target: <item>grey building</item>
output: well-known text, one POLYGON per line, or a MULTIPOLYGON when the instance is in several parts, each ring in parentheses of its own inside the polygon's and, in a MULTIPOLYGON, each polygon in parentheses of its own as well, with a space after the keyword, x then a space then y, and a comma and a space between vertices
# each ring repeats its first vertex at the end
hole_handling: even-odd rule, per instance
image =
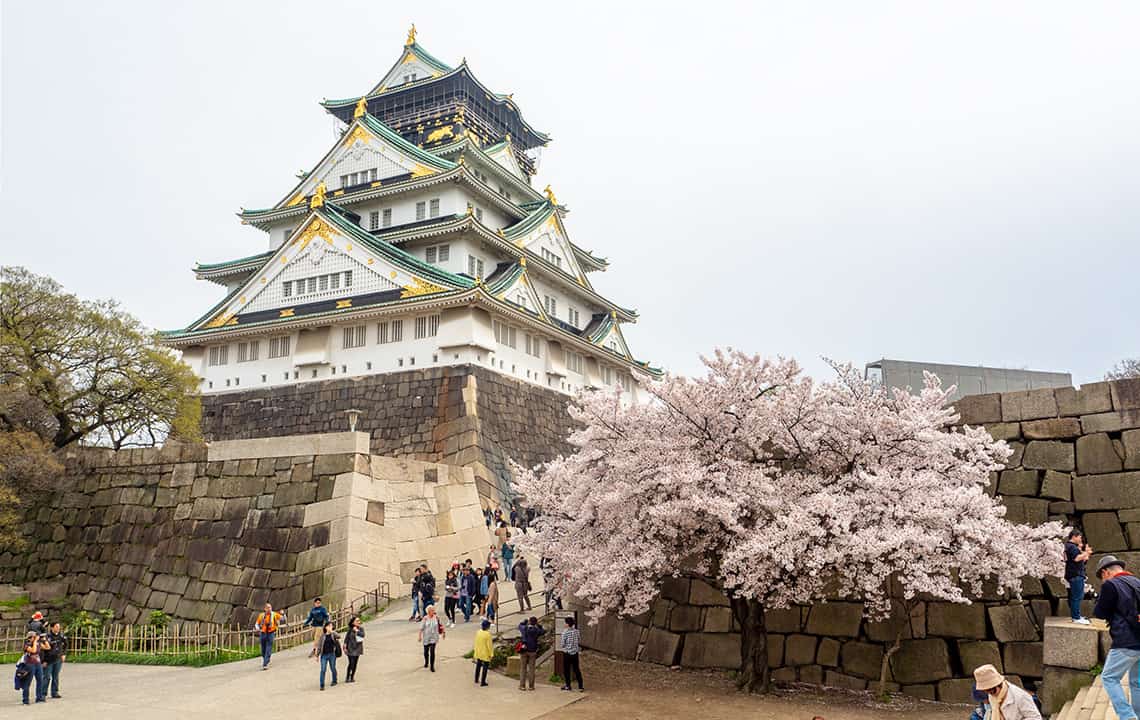
POLYGON ((957 388, 951 399, 955 400, 963 396, 980 394, 1053 387, 1072 387, 1071 373, 918 362, 884 359, 865 365, 865 377, 889 388, 904 388, 909 386, 916 391, 922 388, 924 383, 923 371, 931 372, 941 379, 944 388, 955 384, 957 388))

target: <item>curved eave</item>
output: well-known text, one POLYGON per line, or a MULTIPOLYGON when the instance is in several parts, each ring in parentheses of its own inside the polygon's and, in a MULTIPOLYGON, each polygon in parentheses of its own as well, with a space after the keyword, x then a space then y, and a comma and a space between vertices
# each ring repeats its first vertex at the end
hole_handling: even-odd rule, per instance
MULTIPOLYGON (((549 134, 536 130, 524 119, 520 109, 510 97, 503 96, 490 90, 478 80, 465 63, 454 69, 436 76, 413 81, 390 88, 375 88, 365 97, 367 101, 374 98, 391 96, 408 90, 420 88, 438 82, 442 82, 455 76, 465 74, 484 95, 491 103, 508 106, 516 114, 521 125, 536 141, 533 145, 544 145, 553 140, 549 134)), ((340 109, 357 103, 360 97, 321 101, 321 105, 328 110, 340 109)))
POLYGON ((249 273, 261 268, 268 259, 272 257, 274 251, 267 252, 230 261, 208 264, 197 263, 192 269, 198 279, 215 280, 233 275, 249 273))
POLYGON ((545 201, 545 197, 531 186, 502 166, 475 143, 468 138, 463 138, 457 142, 432 149, 433 153, 440 156, 445 155, 463 154, 471 151, 478 156, 490 167, 497 178, 504 180, 524 195, 528 196, 530 200, 520 203, 520 207, 528 203, 545 201))
POLYGON ((588 251, 570 242, 570 245, 580 263, 585 265, 589 265, 594 270, 604 270, 608 268, 609 264, 606 259, 595 256, 588 251))

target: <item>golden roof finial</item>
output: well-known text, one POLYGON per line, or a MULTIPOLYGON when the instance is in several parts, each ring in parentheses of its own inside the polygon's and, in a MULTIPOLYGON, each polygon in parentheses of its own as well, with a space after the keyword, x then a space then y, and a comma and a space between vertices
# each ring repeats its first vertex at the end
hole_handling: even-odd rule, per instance
POLYGON ((616 310, 611 310, 611 318, 616 321, 617 319, 617 314, 616 310))
POLYGON ((525 256, 521 256, 519 259, 519 263, 520 267, 525 268, 527 267, 527 260, 525 256))
POLYGON ((548 184, 544 189, 543 193, 544 192, 546 196, 548 201, 553 205, 558 205, 557 200, 552 190, 551 185, 548 184))
POLYGON ((414 22, 409 29, 406 41, 405 46, 411 46, 415 44, 417 31, 414 22))
POLYGON ((326 184, 322 181, 317 185, 310 202, 310 208, 313 209, 323 206, 325 203, 325 197, 327 190, 326 184))
POLYGON ((468 202, 466 206, 466 215, 471 217, 474 213, 474 206, 472 202, 468 202))
POLYGON ((361 97, 356 105, 354 113, 354 120, 363 116, 367 113, 367 101, 366 97, 361 97))

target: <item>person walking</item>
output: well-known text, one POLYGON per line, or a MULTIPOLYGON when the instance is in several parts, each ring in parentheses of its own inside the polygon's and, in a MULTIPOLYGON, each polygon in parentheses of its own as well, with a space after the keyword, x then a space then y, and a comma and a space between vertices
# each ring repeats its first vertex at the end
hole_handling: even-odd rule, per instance
POLYGON ((1108 622, 1112 645, 1104 661, 1101 676, 1103 687, 1119 720, 1136 720, 1140 715, 1140 580, 1126 570, 1125 562, 1112 555, 1106 555, 1099 560, 1096 574, 1102 581, 1100 593, 1092 615, 1108 622), (1131 701, 1125 698, 1121 680, 1126 673, 1130 676, 1131 701))
POLYGON ((465 566, 462 574, 460 578, 460 606, 465 618, 465 622, 469 622, 472 613, 473 605, 473 598, 476 590, 474 576, 470 568, 465 566))
POLYGON ((485 617, 486 611, 486 602, 488 590, 489 580, 487 573, 482 567, 476 570, 476 575, 478 586, 478 590, 476 598, 476 603, 478 607, 478 613, 480 617, 485 617))
POLYGON ((488 569, 485 577, 489 579, 487 589, 487 595, 485 603, 485 613, 484 617, 489 620, 494 621, 496 617, 499 593, 497 582, 497 572, 493 569, 488 569))
POLYGON ((412 613, 408 620, 411 622, 421 621, 421 609, 420 605, 421 597, 421 577, 422 573, 421 568, 417 567, 414 571, 414 576, 411 589, 411 596, 413 604, 412 609, 412 613))
POLYGON ((420 585, 421 599, 421 607, 425 613, 428 606, 435 604, 435 600, 436 580, 425 562, 421 567, 420 585))
POLYGON ((1086 563, 1094 550, 1084 542, 1081 531, 1074 528, 1070 530, 1064 546, 1065 560, 1065 579, 1068 584, 1068 600, 1072 622, 1087 625, 1091 622, 1081 614, 1081 603, 1085 595, 1086 575, 1086 563))
POLYGON ((362 626, 362 622, 359 616, 353 616, 349 622, 344 641, 344 652, 347 657, 346 683, 355 683, 355 676, 359 660, 364 651, 365 632, 362 626))
POLYGON ((445 579, 445 616, 448 621, 448 627, 454 628, 455 623, 455 612, 459 599, 459 581, 454 569, 449 569, 446 574, 445 579))
POLYGON ((279 626, 284 617, 283 613, 274 611, 271 604, 266 602, 262 611, 255 620, 255 629, 260 633, 260 646, 263 663, 262 670, 266 670, 270 662, 273 649, 274 639, 279 626))
POLYGON ((978 690, 986 692, 990 700, 990 717, 994 720, 1043 720, 1031 695, 1021 688, 1007 681, 991 663, 974 669, 975 684, 978 690))
POLYGON ((520 605, 520 611, 532 609, 531 601, 529 595, 531 589, 531 585, 529 579, 529 567, 525 557, 520 556, 518 560, 514 565, 511 571, 511 577, 514 582, 516 594, 520 605))
POLYGON ((29 690, 33 681, 35 682, 35 692, 34 699, 35 703, 45 702, 46 689, 44 679, 40 642, 40 636, 36 632, 28 631, 23 647, 23 653, 20 662, 29 673, 22 686, 22 701, 24 705, 29 705, 29 690))
POLYGON ((329 615, 327 610, 323 605, 320 596, 313 599, 313 605, 302 627, 309 627, 313 628, 313 642, 309 657, 314 658, 319 656, 324 626, 329 620, 329 615))
POLYGON ((520 690, 534 690, 537 657, 540 637, 545 633, 545 629, 539 624, 536 617, 532 616, 528 620, 519 624, 520 639, 523 647, 520 651, 520 690))
POLYGON ((476 632, 474 641, 475 675, 474 679, 475 683, 483 687, 487 686, 487 674, 493 655, 493 641, 489 629, 491 625, 490 620, 482 620, 481 629, 476 632))
POLYGON ((428 607, 419 632, 419 641, 423 644, 424 662, 424 668, 430 667, 431 672, 435 672, 436 646, 440 639, 445 637, 446 632, 436 613, 434 605, 428 607))
POLYGON ((341 656, 343 652, 339 637, 330 621, 326 623, 322 630, 322 636, 320 656, 320 668, 319 683, 321 691, 325 690, 326 668, 331 668, 331 686, 337 685, 338 681, 336 659, 341 656))
POLYGON ((579 691, 584 693, 583 680, 580 664, 580 632, 576 626, 576 620, 572 617, 566 617, 566 627, 561 636, 561 641, 563 656, 563 672, 565 683, 562 689, 570 692, 572 675, 576 676, 579 691))
POLYGON ((45 696, 49 690, 52 699, 61 699, 59 678, 62 665, 66 658, 68 639, 62 632, 61 623, 53 622, 46 636, 41 636, 41 656, 45 686, 45 696))
POLYGON ((513 561, 515 553, 515 548, 509 541, 509 533, 508 540, 503 542, 500 552, 504 571, 506 578, 513 579, 512 568, 513 570, 513 561))

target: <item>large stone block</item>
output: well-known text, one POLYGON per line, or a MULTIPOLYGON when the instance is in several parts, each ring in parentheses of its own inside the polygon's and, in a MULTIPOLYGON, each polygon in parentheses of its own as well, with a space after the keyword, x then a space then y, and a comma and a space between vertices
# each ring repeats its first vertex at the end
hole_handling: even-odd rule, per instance
POLYGON ((1076 670, 1060 667, 1045 666, 1043 670, 1043 680, 1040 686, 1039 698, 1042 703, 1042 710, 1046 716, 1051 716, 1061 710, 1065 703, 1074 698, 1082 687, 1090 686, 1096 677, 1085 670, 1076 670))
MULTIPOLYGON (((611 616, 605 616, 595 626, 584 622, 582 643, 590 648, 626 659, 632 659, 636 658, 642 631, 641 627, 631 622, 621 620, 611 616)), ((738 649, 737 668, 739 665, 739 651, 738 649)))
POLYGON ((652 628, 648 631, 648 635, 641 659, 653 663, 670 666, 678 664, 680 660, 681 635, 665 631, 658 628, 652 628))
POLYGON ((1036 496, 1038 491, 1038 472, 1034 470, 1002 470, 998 487, 998 494, 1005 496, 1036 496))
POLYGON ((862 618, 862 605, 857 603, 838 602, 819 603, 811 607, 808 619, 806 632, 816 635, 838 637, 858 637, 862 618))
POLYGON ((1140 430, 1129 430, 1122 433, 1121 440, 1125 452, 1124 463, 1125 470, 1140 469, 1140 430))
POLYGON ((1082 476, 1078 475, 1073 481, 1073 497, 1078 511, 1091 510, 1114 510, 1135 507, 1140 496, 1140 472, 1124 472, 1100 475, 1082 476))
POLYGON ((1109 383, 1113 407, 1116 410, 1140 409, 1140 378, 1135 379, 1130 379, 1114 381, 1109 383))
POLYGON ((891 657, 890 664, 895 681, 904 684, 928 683, 952 677, 949 649, 944 639, 929 639, 903 641, 898 652, 891 657))
POLYGON ((993 664, 999 671, 1004 670, 998 644, 992 641, 958 641, 958 652, 963 672, 969 675, 976 668, 986 664, 993 664))
POLYGON ((1001 398, 998 393, 967 396, 961 398, 955 402, 954 406, 960 417, 959 424, 975 426, 990 423, 996 423, 1001 422, 1001 398))
POLYGON ((785 635, 773 634, 769 633, 766 637, 767 645, 767 663, 769 668, 781 667, 784 663, 784 651, 785 635))
POLYGON ((770 610, 765 613, 765 621, 766 627, 769 632, 787 633, 796 633, 802 630, 802 622, 801 609, 796 606, 789 608, 770 610))
POLYGON ((682 577, 675 577, 669 576, 662 581, 660 595, 669 600, 679 603, 688 603, 690 579, 682 577))
POLYGON ((785 664, 792 666, 812 665, 815 661, 817 640, 814 636, 799 634, 787 635, 785 643, 785 664))
POLYGON ((1083 515, 1082 524, 1086 540, 1094 548, 1100 552, 1110 552, 1128 549, 1128 544, 1125 539, 1116 512, 1088 512, 1083 515))
POLYGON ((925 603, 916 603, 912 609, 909 617, 904 616, 904 604, 897 600, 892 600, 891 615, 884 621, 869 621, 864 624, 864 631, 868 639, 874 642, 887 643, 892 643, 901 628, 903 639, 910 639, 914 637, 923 637, 925 633, 926 617, 925 603))
POLYGON ((824 685, 828 687, 859 691, 866 690, 867 686, 866 680, 830 670, 826 670, 824 680, 824 685))
POLYGON ((670 615, 669 626, 670 631, 684 632, 700 630, 702 626, 702 608, 691 605, 681 605, 674 607, 670 615))
POLYGON ((719 590, 700 580, 694 579, 691 583, 688 602, 693 605, 704 605, 729 606, 730 602, 725 594, 719 590))
POLYGON ((1059 414, 1063 416, 1074 416, 1111 411, 1112 406, 1109 388, 1109 384, 1105 382, 1085 383, 1079 389, 1069 388, 1055 388, 1055 396, 1057 401, 1059 414))
POLYGON ((704 625, 703 630, 706 632, 728 632, 732 630, 733 626, 733 618, 731 609, 726 607, 706 607, 705 612, 704 625))
POLYGON ((1040 525, 1046 522, 1048 518, 1048 501, 1043 499, 1017 496, 1003 496, 1002 501, 1007 510, 1006 519, 1017 524, 1040 525))
POLYGON ((1049 470, 1046 470, 1041 486, 1040 493, 1042 497, 1055 499, 1062 501, 1070 501, 1072 497, 1071 485, 1072 477, 1070 473, 1066 473, 1049 470))
POLYGON ((841 651, 841 666, 844 673, 868 679, 876 679, 880 677, 883 654, 883 646, 878 644, 855 641, 849 641, 843 644, 841 651))
POLYGON ((820 639, 817 651, 816 664, 826 667, 835 667, 839 665, 840 644, 836 639, 825 637, 820 639))
POLYGON ((1003 656, 1005 672, 1027 677, 1041 677, 1043 673, 1043 642, 1013 642, 1003 645, 1003 656))
POLYGON ((710 634, 700 633, 691 633, 686 635, 682 652, 682 665, 688 667, 701 667, 735 669, 740 667, 741 657, 741 642, 739 634, 719 633, 710 634))
POLYGON ((972 678, 954 678, 939 681, 937 685, 937 698, 939 702, 958 704, 972 704, 972 700, 973 682, 972 678))
POLYGON ((1021 437, 1020 424, 1016 422, 1010 423, 1000 423, 986 424, 984 427, 991 436, 996 440, 1016 440, 1021 437))
POLYGON ((980 604, 963 604, 943 602, 929 602, 927 606, 927 634, 945 637, 982 639, 986 637, 985 608, 980 604))
POLYGON ((1140 410, 1125 410, 1081 416, 1082 431, 1087 434, 1099 432, 1115 432, 1128 429, 1140 428, 1140 410))
POLYGON ((1039 419, 1057 417, 1058 409, 1053 388, 1034 390, 1009 392, 1001 394, 1002 416, 1003 422, 1039 419))
POLYGON ((1039 441, 1029 441, 1022 459, 1022 463, 1025 468, 1055 470, 1068 472, 1074 470, 1074 447, 1071 443, 1055 441, 1039 441))
POLYGON ((1015 604, 992 606, 988 608, 989 619, 996 639, 1001 642, 1036 641, 1040 639, 1036 628, 1025 605, 1015 604))
POLYGON ((1076 460, 1077 472, 1082 475, 1120 472, 1123 468, 1123 460, 1107 433, 1096 433, 1078 438, 1076 444, 1076 460))
POLYGON ((1022 435, 1027 439, 1032 440, 1069 439, 1078 437, 1081 433, 1081 425, 1077 418, 1050 418, 1048 419, 1021 422, 1022 435))

